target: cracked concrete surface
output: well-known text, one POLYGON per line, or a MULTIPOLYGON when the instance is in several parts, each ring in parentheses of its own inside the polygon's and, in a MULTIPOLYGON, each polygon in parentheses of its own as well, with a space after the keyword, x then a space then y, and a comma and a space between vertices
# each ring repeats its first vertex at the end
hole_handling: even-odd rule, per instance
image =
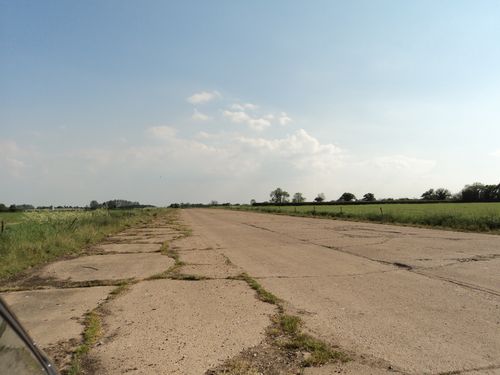
MULTIPOLYGON (((500 264, 497 257, 500 252, 500 236, 464 233, 384 225, 336 221, 218 210, 184 210, 182 215, 198 237, 198 242, 207 247, 218 247, 234 264, 258 279, 265 288, 286 301, 288 308, 300 312, 308 330, 317 336, 354 354, 354 358, 365 358, 363 364, 336 365, 335 371, 366 374, 384 372, 388 370, 411 374, 467 373, 478 370, 480 374, 488 374, 500 367, 500 264), (367 365, 366 361, 378 364, 387 364, 386 368, 367 365), (466 261, 471 258, 480 258, 482 261, 466 261)), ((323 369, 314 369, 309 373, 328 373, 323 369)))
POLYGON ((244 348, 258 344, 264 336, 264 331, 269 322, 269 316, 274 310, 272 306, 264 304, 256 299, 253 293, 244 282, 225 280, 187 281, 157 280, 139 283, 132 288, 130 292, 112 302, 108 307, 109 315, 104 318, 106 333, 101 343, 92 353, 92 361, 99 364, 99 373, 108 375, 128 373, 135 374, 202 374, 208 369, 239 353, 244 348))
POLYGON ((135 254, 117 254, 84 256, 70 260, 55 262, 47 266, 40 272, 40 276, 44 278, 52 278, 58 280, 83 281, 96 280, 117 280, 131 278, 146 278, 164 270, 174 264, 173 260, 167 257, 157 253, 137 253, 135 254))
POLYGON ((161 244, 138 244, 116 243, 106 243, 104 244, 96 245, 95 249, 100 252, 117 253, 137 253, 154 252, 158 252, 161 248, 161 244))
POLYGON ((100 286, 89 288, 74 288, 61 290, 55 289, 14 292, 1 295, 16 314, 30 334, 41 347, 46 348, 61 341, 78 340, 82 330, 81 320, 85 313, 93 308, 103 301, 115 287, 100 286))
POLYGON ((256 299, 253 291, 242 281, 230 279, 244 271, 256 278, 263 287, 284 300, 285 310, 301 317, 307 331, 348 353, 354 361, 306 369, 305 375, 348 374, 500 374, 500 236, 495 236, 382 225, 204 209, 181 210, 182 222, 192 229, 192 236, 184 237, 185 229, 178 221, 173 225, 161 220, 140 228, 130 228, 94 248, 99 254, 48 264, 38 276, 74 281, 65 288, 3 293, 32 334, 51 355, 54 346, 72 351, 83 328, 83 315, 102 303, 114 287, 96 286, 76 289, 77 281, 107 282, 111 280, 130 279, 134 281, 127 292, 105 302, 101 311, 104 336, 90 351, 93 373, 108 374, 134 373, 202 374, 249 347, 260 344, 275 308, 256 299), (185 275, 202 276, 213 280, 186 281, 165 279, 145 281, 148 276, 165 271, 174 264, 174 253, 182 263, 175 270, 185 275), (164 240, 170 241, 171 258, 158 252, 164 240))

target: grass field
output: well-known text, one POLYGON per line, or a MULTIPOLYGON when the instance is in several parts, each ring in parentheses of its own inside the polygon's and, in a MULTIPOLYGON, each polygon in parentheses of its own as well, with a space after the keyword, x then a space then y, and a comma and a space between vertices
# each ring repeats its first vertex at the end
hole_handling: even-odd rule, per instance
POLYGON ((0 221, 4 221, 5 225, 6 226, 10 224, 16 224, 20 222, 24 219, 25 215, 25 213, 21 212, 0 212, 0 221))
POLYGON ((309 216, 389 223, 436 227, 459 230, 500 233, 500 202, 492 203, 447 203, 425 204, 393 204, 345 205, 321 205, 315 206, 311 205, 297 206, 249 206, 231 207, 235 209, 239 209, 302 216, 309 216))
POLYGON ((0 280, 13 275, 30 267, 53 260, 64 255, 81 253, 85 247, 98 242, 109 234, 117 232, 129 226, 151 220, 155 215, 163 214, 167 210, 153 209, 134 209, 126 210, 67 211, 14 213, 0 213, 0 219, 6 223, 5 230, 0 236, 0 280))

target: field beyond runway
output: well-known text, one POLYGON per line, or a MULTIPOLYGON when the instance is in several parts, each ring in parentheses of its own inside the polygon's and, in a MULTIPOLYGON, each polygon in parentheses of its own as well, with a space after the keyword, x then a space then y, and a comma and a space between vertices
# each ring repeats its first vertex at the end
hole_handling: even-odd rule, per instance
POLYGON ((308 370, 310 374, 327 374, 338 370, 347 373, 382 373, 396 371, 413 374, 435 374, 450 373, 499 374, 500 368, 500 236, 454 232, 386 225, 272 215, 224 210, 191 209, 182 211, 182 216, 200 242, 217 249, 237 267, 247 272, 269 291, 285 301, 286 309, 294 312, 302 318, 308 331, 349 353, 354 360, 350 363, 326 368, 308 370))

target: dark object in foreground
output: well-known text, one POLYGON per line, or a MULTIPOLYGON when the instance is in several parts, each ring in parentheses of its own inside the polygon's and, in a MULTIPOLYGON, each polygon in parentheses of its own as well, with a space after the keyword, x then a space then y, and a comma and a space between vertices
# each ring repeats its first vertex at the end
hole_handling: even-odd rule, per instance
POLYGON ((47 357, 36 345, 19 322, 13 313, 0 296, 0 374, 35 375, 58 375, 56 369, 47 357))

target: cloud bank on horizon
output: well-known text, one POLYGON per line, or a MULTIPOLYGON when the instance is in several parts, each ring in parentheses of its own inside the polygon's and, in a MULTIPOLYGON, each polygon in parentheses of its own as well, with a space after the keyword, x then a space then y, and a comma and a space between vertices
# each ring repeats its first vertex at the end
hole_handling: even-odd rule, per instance
POLYGON ((268 200, 270 190, 280 186, 291 193, 301 192, 310 200, 322 191, 330 201, 348 191, 360 196, 370 191, 378 197, 417 197, 428 188, 445 187, 455 192, 471 182, 500 183, 500 64, 498 16, 500 4, 491 0, 476 4, 447 1, 410 3, 358 1, 348 3, 321 1, 313 5, 279 0, 271 4, 162 2, 152 1, 139 7, 131 0, 112 5, 106 1, 92 3, 4 4, 0 17, 0 45, 5 52, 0 61, 0 172, 0 203, 77 204, 119 198, 161 205, 177 202, 243 202, 268 200))
MULTIPOLYGON (((228 101, 217 91, 200 91, 188 97, 187 102, 194 106, 218 100, 219 105, 200 112, 196 106, 192 117, 187 114, 184 123, 203 121, 203 129, 195 133, 182 135, 182 125, 146 125, 134 135, 133 140, 122 139, 117 143, 99 147, 82 147, 63 153, 42 151, 33 146, 28 147, 11 140, 0 142, 0 165, 9 181, 39 181, 37 188, 48 181, 53 181, 49 186, 60 192, 60 186, 70 186, 73 192, 90 196, 140 196, 143 201, 158 204, 173 202, 207 202, 212 199, 245 203, 251 199, 268 200, 268 193, 273 187, 281 186, 293 192, 300 191, 311 199, 319 192, 326 192, 328 199, 336 199, 344 190, 353 191, 359 195, 374 190, 378 196, 403 196, 405 192, 414 192, 413 197, 420 192, 413 187, 423 188, 433 182, 437 182, 436 161, 400 154, 393 154, 364 158, 337 144, 322 141, 301 127, 292 128, 293 120, 285 111, 261 111, 262 106, 250 103, 228 101), (273 126, 281 136, 266 136, 262 132, 273 126), (228 123, 224 130, 215 131, 220 123, 228 123), (393 188, 389 181, 398 181, 393 188)), ((66 202, 70 203, 72 195, 68 193, 66 202)), ((31 201, 27 195, 24 200, 31 201)), ((53 200, 45 198, 47 203, 53 200)))

